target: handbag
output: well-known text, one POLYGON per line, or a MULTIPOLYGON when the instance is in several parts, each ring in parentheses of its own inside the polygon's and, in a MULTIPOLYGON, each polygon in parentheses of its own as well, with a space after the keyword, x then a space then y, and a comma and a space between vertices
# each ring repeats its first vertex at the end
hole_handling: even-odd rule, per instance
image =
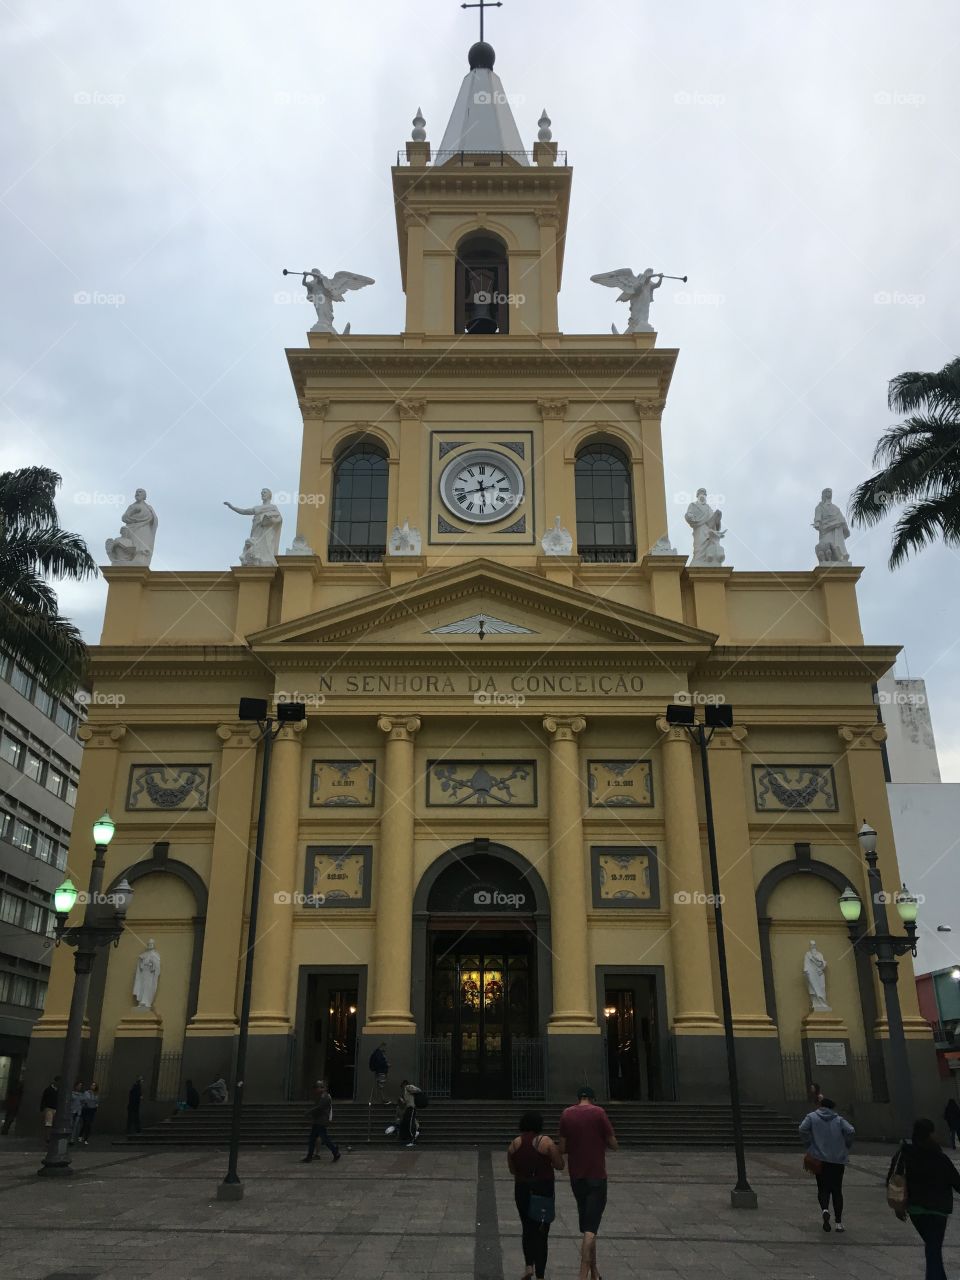
POLYGON ((528 1219, 542 1225, 548 1225, 555 1220, 555 1197, 532 1194, 529 1199, 526 1215, 528 1219))
POLYGON ((886 1192, 887 1203, 899 1219, 903 1220, 906 1216, 908 1205, 908 1198, 903 1147, 901 1146, 887 1181, 886 1192))
POLYGON ((803 1162, 802 1166, 805 1173, 816 1176, 822 1172, 823 1165, 823 1161, 808 1151, 803 1157, 803 1162))

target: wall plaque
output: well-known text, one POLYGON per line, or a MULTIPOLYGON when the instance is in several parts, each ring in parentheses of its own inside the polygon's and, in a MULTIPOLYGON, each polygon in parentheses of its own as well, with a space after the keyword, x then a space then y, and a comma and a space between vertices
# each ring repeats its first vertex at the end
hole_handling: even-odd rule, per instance
POLYGON ((532 761, 511 761, 479 760, 450 761, 428 761, 427 770, 427 805, 431 807, 535 807, 537 802, 536 762, 532 761))
POLYGON ((371 760, 314 760, 312 764, 310 807, 372 807, 375 803, 375 762, 371 760))
POLYGON ((755 805, 758 812, 836 812, 838 808, 835 777, 832 766, 825 764, 778 764, 774 765, 752 765, 755 805))
POLYGON ((594 807, 622 808, 651 807, 654 803, 651 761, 643 760, 588 760, 588 778, 589 804, 594 807))
POLYGON ((841 1041, 814 1041, 814 1054, 815 1064, 819 1066, 832 1066, 843 1067, 847 1065, 846 1044, 841 1041))
POLYGON ((208 809, 211 769, 209 764, 152 764, 132 764, 130 771, 126 802, 127 811, 141 811, 204 810, 208 809))
POLYGON ((370 903, 370 869, 372 850, 370 846, 311 846, 306 850, 304 900, 298 905, 320 909, 369 907, 370 903))
POLYGON ((591 866, 594 908, 633 909, 657 909, 661 906, 656 848, 648 846, 592 846, 591 851, 591 866))

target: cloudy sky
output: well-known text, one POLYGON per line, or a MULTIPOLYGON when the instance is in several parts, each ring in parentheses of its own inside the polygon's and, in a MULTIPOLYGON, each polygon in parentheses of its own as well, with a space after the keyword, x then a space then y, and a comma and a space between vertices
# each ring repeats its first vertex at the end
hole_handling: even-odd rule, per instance
MULTIPOLYGON (((339 310, 356 332, 397 332, 404 320, 388 169, 419 105, 435 146, 447 124, 477 23, 455 0, 201 0, 168 0, 154 7, 129 0, 1 0, 0 93, 4 115, 0 188, 0 469, 41 462, 62 472, 61 518, 99 550, 137 486, 144 485, 161 518, 154 568, 209 569, 236 563, 247 525, 221 504, 250 505, 262 486, 296 491, 301 423, 282 351, 301 344, 314 314, 280 276, 282 266, 355 270, 378 280, 339 310)), ((954 0, 795 2, 604 0, 509 0, 486 21, 522 138, 531 146, 544 105, 575 173, 560 315, 565 332, 604 332, 626 312, 588 276, 625 265, 690 275, 690 286, 664 284, 653 308, 660 342, 682 353, 663 423, 673 539, 686 548, 685 495, 701 484, 723 499, 729 563, 740 569, 803 569, 813 564, 812 510, 824 484, 841 500, 869 471, 873 443, 887 423, 886 382, 900 370, 937 369, 960 352, 956 296, 960 256, 959 31, 954 0)), ((945 780, 960 780, 960 601, 957 553, 929 550, 894 575, 887 570, 888 528, 853 537, 853 560, 866 566, 860 597, 867 640, 905 645, 898 672, 927 678, 945 780)), ((105 596, 103 583, 62 590, 62 604, 96 640, 105 596)))

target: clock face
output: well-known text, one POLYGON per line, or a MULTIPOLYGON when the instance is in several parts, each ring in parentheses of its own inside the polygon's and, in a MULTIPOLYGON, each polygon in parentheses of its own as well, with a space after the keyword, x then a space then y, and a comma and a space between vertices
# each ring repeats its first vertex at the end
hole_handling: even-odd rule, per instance
POLYGON ((446 467, 441 476, 440 485, 441 496, 448 509, 465 521, 475 523, 492 523, 513 514, 523 498, 523 477, 518 467, 505 456, 493 451, 472 451, 461 455, 446 467))

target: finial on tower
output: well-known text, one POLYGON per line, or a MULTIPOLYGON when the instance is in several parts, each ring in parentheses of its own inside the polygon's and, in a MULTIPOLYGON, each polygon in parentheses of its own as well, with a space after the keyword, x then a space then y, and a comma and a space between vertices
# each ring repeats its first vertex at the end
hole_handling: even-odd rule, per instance
POLYGON ((538 140, 542 142, 548 142, 552 140, 551 120, 547 114, 545 107, 538 123, 539 129, 538 136, 538 140))
POLYGON ((417 112, 412 121, 413 127, 411 135, 412 140, 421 142, 426 140, 425 119, 419 106, 417 112))

